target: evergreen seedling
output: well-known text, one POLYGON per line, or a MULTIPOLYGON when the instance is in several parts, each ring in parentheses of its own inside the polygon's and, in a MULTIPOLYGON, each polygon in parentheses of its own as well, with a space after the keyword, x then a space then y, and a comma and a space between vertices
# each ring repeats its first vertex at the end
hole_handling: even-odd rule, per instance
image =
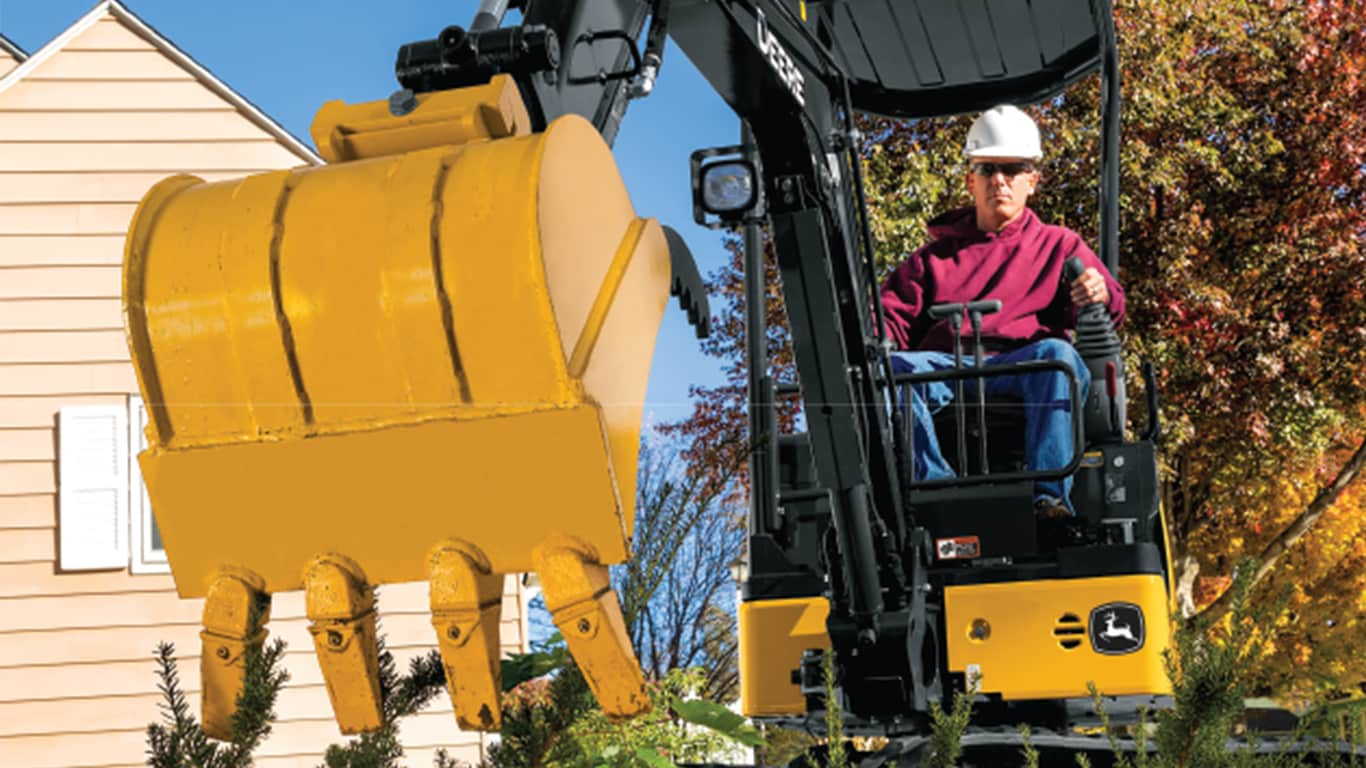
POLYGON ((930 702, 931 718, 931 751, 926 763, 927 768, 953 768, 962 752, 962 738, 971 720, 972 699, 978 688, 978 678, 968 680, 968 690, 955 693, 951 712, 946 714, 938 702, 930 702))
MULTIPOLYGON (((237 698, 231 728, 231 740, 225 744, 209 738, 192 714, 179 680, 173 643, 160 643, 157 648, 158 688, 163 697, 160 707, 165 723, 149 725, 147 731, 148 765, 154 768, 246 768, 252 765, 254 752, 269 734, 275 716, 274 705, 289 674, 280 666, 286 644, 276 639, 264 647, 248 643, 243 655, 244 686, 237 698)), ((249 626, 258 632, 265 607, 257 604, 249 617, 249 626)))
POLYGON ((328 746, 324 758, 326 768, 399 768, 398 759, 404 755, 399 738, 399 720, 423 709, 445 688, 444 672, 439 652, 434 650, 411 661, 408 674, 400 677, 392 654, 386 649, 382 634, 379 639, 379 673, 382 707, 382 727, 377 731, 364 734, 342 745, 328 746))
POLYGON ((1093 682, 1088 682, 1087 687, 1102 728, 1115 757, 1114 768, 1149 768, 1154 765, 1148 750, 1147 719, 1147 712, 1145 708, 1139 711, 1139 720, 1134 730, 1135 751, 1132 756, 1124 753, 1120 746, 1117 730, 1113 725, 1101 694, 1093 682))
POLYGON ((1022 741, 1021 755, 1024 762, 1024 768, 1039 768, 1039 754, 1037 750, 1033 745, 1031 739, 1031 731, 1028 725, 1023 724, 1019 726, 1019 731, 1022 741))
POLYGON ((1259 655, 1267 640, 1265 635, 1254 632, 1254 625, 1269 626, 1266 616, 1257 616, 1248 622, 1247 601, 1256 567, 1251 561, 1245 561, 1238 566, 1231 590, 1230 610, 1226 620, 1227 630, 1215 637, 1208 622, 1198 620, 1191 626, 1179 628, 1175 636, 1176 652, 1166 654, 1165 665, 1173 686, 1174 709, 1161 713, 1158 719, 1157 741, 1164 764, 1179 768, 1229 765, 1232 757, 1226 745, 1235 719, 1241 714, 1248 685, 1240 672, 1246 661, 1259 655))
MULTIPOLYGON (((1176 631, 1173 649, 1163 658, 1173 689, 1174 708, 1158 713, 1156 734, 1157 754, 1149 754, 1147 739, 1147 712, 1142 710, 1135 732, 1136 753, 1124 754, 1096 686, 1088 686, 1118 768, 1295 768, 1306 765, 1306 755, 1289 751, 1290 745, 1303 743, 1303 731, 1278 754, 1257 755, 1255 742, 1247 748, 1230 752, 1228 739, 1235 719, 1241 714, 1249 683, 1243 672, 1248 661, 1261 655, 1270 639, 1257 628, 1271 626, 1270 618, 1284 608, 1282 604, 1272 613, 1247 614, 1248 598, 1256 568, 1252 561, 1241 562, 1230 590, 1230 612, 1224 617, 1225 629, 1215 634, 1210 622, 1199 620, 1176 631)), ((1332 755, 1319 755, 1319 766, 1333 765, 1338 758, 1332 755)), ((1078 754, 1078 763, 1083 765, 1084 757, 1078 754)))

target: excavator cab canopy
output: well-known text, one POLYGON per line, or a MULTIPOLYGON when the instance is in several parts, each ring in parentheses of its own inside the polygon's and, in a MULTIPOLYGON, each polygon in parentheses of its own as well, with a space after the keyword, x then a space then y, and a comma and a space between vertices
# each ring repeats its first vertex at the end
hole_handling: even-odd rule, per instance
POLYGON ((1101 226, 1100 257, 1112 274, 1118 275, 1119 121, 1120 102, 1118 64, 1111 0, 915 0, 909 3, 881 0, 822 3, 818 14, 809 12, 814 3, 804 3, 807 31, 829 50, 849 79, 850 99, 855 110, 901 118, 921 118, 982 111, 1002 103, 1031 104, 1054 96, 1082 77, 1099 69, 1102 79, 1101 115, 1102 131, 1099 195, 1101 226))
POLYGON ((1105 53, 1110 11, 1110 0, 918 0, 913 2, 863 1, 822 3, 821 13, 807 13, 807 27, 834 55, 843 70, 851 76, 851 96, 856 110, 903 118, 927 117, 981 111, 1002 103, 1033 103, 1052 96, 1080 77, 1099 68, 1105 53))

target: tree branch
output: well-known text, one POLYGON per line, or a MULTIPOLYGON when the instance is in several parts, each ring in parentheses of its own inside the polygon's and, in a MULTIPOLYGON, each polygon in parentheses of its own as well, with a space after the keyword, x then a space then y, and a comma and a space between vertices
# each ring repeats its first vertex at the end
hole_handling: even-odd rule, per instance
MULTIPOLYGON (((1366 464, 1366 440, 1357 446, 1353 455, 1342 467, 1333 481, 1319 492, 1307 507, 1286 529, 1267 545, 1257 558, 1259 565, 1249 588, 1253 588, 1274 568, 1290 547, 1311 530, 1321 517, 1356 479, 1366 464)), ((1226 590, 1217 599, 1198 614, 1215 620, 1228 611, 1231 598, 1231 590, 1226 590)))

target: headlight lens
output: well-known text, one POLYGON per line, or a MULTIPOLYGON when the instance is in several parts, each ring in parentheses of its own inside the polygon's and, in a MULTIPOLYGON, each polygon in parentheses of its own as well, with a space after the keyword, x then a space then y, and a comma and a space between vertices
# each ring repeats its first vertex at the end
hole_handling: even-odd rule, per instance
POLYGON ((753 170, 747 163, 737 162, 722 162, 711 165, 704 170, 703 183, 703 206, 711 213, 728 213, 744 210, 752 206, 755 200, 755 186, 753 170))

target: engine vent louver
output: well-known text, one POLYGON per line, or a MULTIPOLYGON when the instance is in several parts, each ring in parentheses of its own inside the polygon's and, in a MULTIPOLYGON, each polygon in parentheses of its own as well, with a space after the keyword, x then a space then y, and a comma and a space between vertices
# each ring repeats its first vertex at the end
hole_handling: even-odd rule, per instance
POLYGON ((1053 634, 1061 648, 1065 650, 1074 650, 1082 645, 1086 629, 1080 617, 1072 613, 1065 613, 1056 620, 1053 634))

